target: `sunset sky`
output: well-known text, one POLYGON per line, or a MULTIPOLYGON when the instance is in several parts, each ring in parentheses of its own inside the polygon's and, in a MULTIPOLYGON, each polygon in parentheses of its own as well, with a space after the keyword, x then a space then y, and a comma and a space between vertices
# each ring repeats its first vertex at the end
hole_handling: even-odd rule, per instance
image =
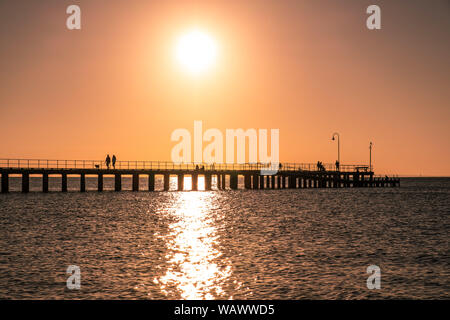
POLYGON ((171 149, 176 143, 170 140, 171 133, 177 128, 186 128, 192 132, 194 120, 202 120, 204 129, 219 128, 225 136, 225 128, 280 129, 280 161, 285 162, 335 162, 337 145, 330 138, 337 131, 341 137, 341 164, 369 163, 369 141, 373 141, 373 163, 376 173, 384 174, 450 176, 450 2, 446 0, 414 1, 317 0, 301 1, 221 1, 57 0, 23 1, 1 0, 0 8, 0 158, 83 159, 103 159, 107 153, 116 154, 119 160, 170 160, 171 149), (200 74, 187 73, 176 58, 177 41, 192 30, 200 30, 211 37, 217 46, 217 54, 213 63, 200 74), (382 30, 368 30, 366 9, 371 3, 381 6, 382 30), (75 3, 81 7, 81 30, 68 30, 66 7, 75 3))

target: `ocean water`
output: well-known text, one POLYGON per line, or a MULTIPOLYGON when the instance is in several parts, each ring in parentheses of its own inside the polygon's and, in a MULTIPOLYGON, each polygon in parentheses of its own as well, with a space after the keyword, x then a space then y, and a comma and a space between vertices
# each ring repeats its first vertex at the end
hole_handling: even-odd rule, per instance
MULTIPOLYGON (((87 178, 88 193, 78 193, 78 179, 69 178, 69 193, 53 192, 46 194, 38 192, 0 194, 0 298, 21 299, 367 299, 450 299, 450 178, 403 178, 400 188, 259 190, 179 192, 95 192, 96 179, 87 178), (71 264, 80 267, 81 285, 80 290, 69 290, 65 284, 69 276, 66 271, 71 264), (366 271, 369 265, 379 266, 381 273, 381 288, 369 290, 365 284, 369 275, 366 271)), ((31 177, 31 191, 41 190, 41 179, 31 177)), ((20 191, 20 179, 11 177, 10 190, 20 191)), ((59 179, 50 177, 50 190, 60 190, 59 179)), ((105 189, 113 189, 113 179, 105 178, 105 189)), ((123 178, 124 189, 131 189, 131 179, 123 178)), ((141 189, 147 188, 146 180, 141 180, 141 189)))

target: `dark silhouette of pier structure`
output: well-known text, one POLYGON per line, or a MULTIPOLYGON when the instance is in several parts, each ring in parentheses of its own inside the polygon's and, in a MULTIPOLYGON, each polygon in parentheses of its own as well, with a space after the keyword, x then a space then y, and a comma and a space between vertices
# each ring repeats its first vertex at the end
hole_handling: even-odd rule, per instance
POLYGON ((238 177, 243 176, 245 189, 343 188, 386 187, 396 187, 400 185, 399 177, 375 177, 373 169, 365 165, 340 165, 338 172, 333 164, 324 164, 320 171, 316 164, 282 163, 276 174, 269 174, 261 171, 271 166, 267 164, 208 164, 204 163, 178 164, 170 162, 148 161, 117 161, 115 169, 107 169, 103 161, 91 160, 51 160, 29 159, 0 159, 1 189, 2 194, 9 192, 9 177, 19 175, 22 181, 22 192, 27 193, 30 189, 30 175, 42 175, 42 192, 49 192, 49 175, 56 175, 61 177, 61 192, 67 192, 67 182, 68 175, 78 175, 80 179, 80 192, 86 191, 86 175, 96 175, 98 179, 97 191, 103 191, 103 179, 105 175, 114 175, 114 191, 122 191, 122 175, 132 175, 132 191, 139 191, 139 178, 143 175, 148 176, 148 187, 146 191, 155 191, 155 176, 163 176, 164 191, 169 191, 169 181, 171 176, 177 176, 177 190, 184 191, 184 176, 192 176, 192 190, 198 190, 198 176, 204 176, 206 190, 212 190, 212 177, 216 176, 218 190, 233 189, 238 189, 238 177))

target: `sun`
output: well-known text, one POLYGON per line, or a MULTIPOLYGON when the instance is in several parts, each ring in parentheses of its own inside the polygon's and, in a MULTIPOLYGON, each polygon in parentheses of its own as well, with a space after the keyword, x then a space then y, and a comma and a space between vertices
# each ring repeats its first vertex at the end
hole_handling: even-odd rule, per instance
POLYGON ((206 33, 199 30, 193 30, 180 37, 176 46, 175 55, 177 60, 185 70, 192 74, 198 74, 203 73, 209 69, 215 63, 217 55, 217 45, 213 38, 206 33))

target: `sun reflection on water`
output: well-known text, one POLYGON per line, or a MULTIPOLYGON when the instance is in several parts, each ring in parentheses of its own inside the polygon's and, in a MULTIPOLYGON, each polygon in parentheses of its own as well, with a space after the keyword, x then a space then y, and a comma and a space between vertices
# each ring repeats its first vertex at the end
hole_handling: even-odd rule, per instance
POLYGON ((218 237, 214 219, 213 201, 213 194, 208 192, 184 192, 178 193, 179 197, 173 207, 169 209, 169 213, 175 218, 175 222, 169 225, 169 234, 161 237, 165 240, 168 251, 166 257, 168 266, 165 274, 154 279, 154 283, 160 286, 161 291, 167 296, 179 295, 183 299, 206 299, 223 298, 227 295, 224 290, 224 284, 231 275, 231 264, 221 258, 222 254, 218 248, 218 237))
MULTIPOLYGON (((184 179, 184 190, 192 190, 192 176, 185 176, 184 179)), ((198 176, 197 185, 198 190, 205 190, 205 180, 204 176, 198 176)))

